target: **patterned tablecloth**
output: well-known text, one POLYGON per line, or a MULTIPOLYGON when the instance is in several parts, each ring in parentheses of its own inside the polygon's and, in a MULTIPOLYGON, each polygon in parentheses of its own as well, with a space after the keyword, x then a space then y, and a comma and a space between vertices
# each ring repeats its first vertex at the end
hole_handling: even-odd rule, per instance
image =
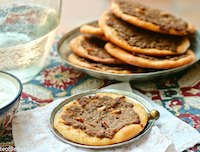
MULTIPOLYGON (((56 49, 56 41, 53 47, 48 60, 46 66, 34 79, 27 83, 23 85, 24 90, 21 98, 21 102, 18 111, 23 111, 33 109, 38 107, 43 106, 51 102, 56 98, 67 96, 84 91, 89 90, 96 88, 100 88, 114 82, 111 82, 90 77, 76 70, 71 68, 60 59, 57 54, 56 49)), ((157 103, 161 105, 176 116, 182 120, 188 123, 195 128, 200 132, 200 61, 187 71, 180 73, 169 78, 156 79, 152 82, 132 82, 132 86, 143 93, 149 97, 157 103)), ((14 144, 12 136, 12 128, 10 124, 7 128, 4 134, 0 139, 0 151, 5 151, 4 146, 6 146, 8 151, 14 151, 14 144)), ((196 145, 196 146, 187 151, 200 151, 200 145, 196 145)))

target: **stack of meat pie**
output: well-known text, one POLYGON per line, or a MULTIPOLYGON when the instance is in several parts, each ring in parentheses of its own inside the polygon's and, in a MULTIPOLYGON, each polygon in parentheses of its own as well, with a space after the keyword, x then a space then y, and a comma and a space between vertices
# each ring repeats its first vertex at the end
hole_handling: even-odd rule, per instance
POLYGON ((95 70, 120 74, 125 74, 142 72, 146 72, 154 70, 159 70, 179 67, 190 63, 195 60, 195 55, 192 50, 189 49, 190 43, 188 36, 196 32, 194 26, 188 23, 183 20, 163 11, 145 6, 141 4, 135 3, 129 0, 114 0, 111 4, 111 9, 102 13, 97 24, 95 23, 87 25, 83 25, 80 30, 83 34, 79 35, 70 42, 70 46, 73 53, 68 56, 68 61, 78 66, 95 70))

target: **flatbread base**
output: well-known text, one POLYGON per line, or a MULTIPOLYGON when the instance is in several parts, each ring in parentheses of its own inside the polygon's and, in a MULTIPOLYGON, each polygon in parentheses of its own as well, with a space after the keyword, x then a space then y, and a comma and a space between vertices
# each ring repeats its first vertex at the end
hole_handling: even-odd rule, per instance
MULTIPOLYGON (((111 67, 111 66, 98 63, 94 63, 90 62, 85 59, 78 56, 74 54, 70 54, 67 58, 68 61, 77 66, 80 67, 88 69, 90 69, 103 72, 107 73, 120 74, 130 74, 134 72, 134 70, 129 70, 126 68, 121 67, 119 66, 115 66, 111 67)), ((135 68, 136 73, 138 69, 138 71, 142 71, 141 70, 140 68, 135 68)))
POLYGON ((84 58, 97 62, 105 64, 125 64, 125 63, 109 55, 104 48, 104 45, 102 46, 98 46, 98 40, 101 43, 105 44, 106 43, 103 39, 91 36, 86 36, 80 35, 71 40, 69 45, 72 51, 77 55, 84 58), (105 56, 106 54, 106 57, 103 58, 98 55, 92 55, 91 56, 90 51, 96 51, 97 54, 103 54, 105 56), (83 42, 90 45, 90 48, 88 49, 83 46, 82 42, 83 42), (86 39, 93 39, 93 41, 91 42, 86 39))
POLYGON ((179 67, 190 63, 194 61, 195 59, 195 53, 194 55, 193 51, 189 50, 184 54, 177 56, 173 56, 164 58, 154 57, 147 56, 134 54, 122 49, 111 43, 107 43, 105 46, 105 47, 108 52, 109 53, 115 57, 127 63, 128 64, 144 68, 161 69, 167 69, 179 67))
POLYGON ((91 24, 86 24, 80 27, 80 32, 84 33, 85 34, 89 34, 93 35, 104 36, 104 34, 101 28, 97 26, 98 27, 91 25, 93 24, 89 25, 91 24))
POLYGON ((141 28, 149 30, 156 32, 167 34, 169 34, 181 36, 191 34, 195 32, 195 28, 194 25, 188 23, 188 25, 187 29, 180 31, 175 30, 177 29, 169 29, 169 31, 164 30, 163 31, 161 27, 157 25, 143 20, 135 16, 133 16, 123 13, 120 8, 117 2, 113 1, 112 1, 111 5, 111 9, 114 14, 118 17, 130 23, 131 24, 132 24, 141 28))
MULTIPOLYGON (((110 15, 112 15, 111 12, 107 11, 105 11, 101 16, 99 19, 99 25, 102 29, 103 30, 106 37, 109 41, 118 46, 124 49, 132 52, 144 54, 154 56, 160 56, 173 55, 182 54, 186 52, 190 45, 190 41, 186 37, 182 39, 182 42, 177 46, 176 51, 168 50, 162 50, 154 48, 141 48, 136 46, 132 46, 128 44, 128 42, 119 37, 118 36, 116 31, 105 23, 109 20, 110 20, 110 15)), ((173 39, 172 42, 173 44, 173 39)))

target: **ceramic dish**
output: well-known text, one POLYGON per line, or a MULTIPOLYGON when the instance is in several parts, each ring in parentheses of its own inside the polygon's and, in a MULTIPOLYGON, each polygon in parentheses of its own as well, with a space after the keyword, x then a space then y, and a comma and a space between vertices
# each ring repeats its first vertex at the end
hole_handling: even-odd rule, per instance
MULTIPOLYGON (((200 59, 200 33, 198 32, 196 32, 194 36, 190 37, 191 45, 191 47, 190 47, 194 52, 196 56, 196 57, 195 61, 189 64, 176 68, 165 70, 161 70, 153 72, 143 73, 123 74, 116 74, 98 71, 81 67, 68 62, 67 57, 71 52, 70 48, 69 47, 69 42, 75 37, 81 34, 79 29, 81 28, 79 27, 71 31, 65 35, 63 37, 59 42, 58 45, 58 53, 63 60, 69 65, 93 77, 99 78, 102 79, 114 80, 123 81, 131 81, 129 80, 137 81, 154 79, 160 77, 165 77, 176 73, 184 70, 188 68, 195 63, 200 59)), ((91 23, 86 23, 89 24, 91 23)))
POLYGON ((0 136, 4 133, 5 129, 9 124, 12 120, 13 117, 16 112, 20 101, 20 97, 23 89, 22 88, 22 84, 20 80, 16 77, 8 73, 1 71, 0 72, 0 110, 0 136))
POLYGON ((50 127, 52 132, 60 139, 64 142, 68 144, 70 144, 76 146, 87 148, 99 149, 100 148, 109 148, 116 147, 133 142, 137 140, 149 132, 152 127, 157 119, 159 118, 159 112, 153 109, 152 105, 148 102, 148 100, 141 96, 136 93, 132 93, 118 90, 112 89, 100 89, 102 90, 97 90, 79 94, 73 96, 64 100, 56 107, 54 109, 51 114, 50 119, 50 127), (123 95, 131 100, 133 100, 138 103, 142 105, 146 110, 149 116, 149 119, 147 124, 143 131, 140 134, 133 138, 127 141, 115 144, 103 146, 89 146, 76 143, 75 143, 64 138, 54 127, 54 119, 58 113, 59 114, 62 110, 62 109, 66 104, 84 96, 92 95, 101 92, 107 92, 114 93, 118 94, 123 95))

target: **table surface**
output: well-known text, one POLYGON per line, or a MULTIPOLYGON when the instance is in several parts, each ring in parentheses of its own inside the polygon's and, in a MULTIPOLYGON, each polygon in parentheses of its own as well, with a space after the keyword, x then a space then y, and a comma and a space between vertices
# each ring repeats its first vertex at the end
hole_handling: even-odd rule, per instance
MULTIPOLYGON (((56 98, 67 96, 84 91, 102 87, 107 85, 111 82, 90 77, 76 70, 71 68, 61 60, 56 51, 56 46, 58 41, 61 36, 58 36, 51 50, 50 56, 43 70, 31 81, 23 85, 24 89, 22 94, 20 106, 18 111, 23 111, 33 109, 47 104, 51 102, 56 98)), ((200 61, 194 65, 194 66, 184 73, 182 72, 171 77, 159 79, 152 82, 133 82, 132 86, 143 93, 162 106, 179 118, 188 123, 200 132, 200 61)), ((66 32, 81 24, 92 20, 96 20, 101 13, 109 6, 110 0, 85 0, 83 5, 78 5, 72 0, 64 0, 63 3, 62 17, 59 29, 60 33, 66 32)), ((141 0, 139 1, 150 5, 174 12, 181 16, 185 17, 199 28, 200 26, 200 21, 198 18, 200 2, 199 0, 193 0, 192 3, 188 0, 164 0, 160 1, 154 0, 141 0)), ((5 134, 0 139, 0 147, 5 146, 15 146, 12 137, 12 127, 11 125, 6 128, 5 134)), ((200 151, 200 146, 199 144, 187 151, 200 151)))

